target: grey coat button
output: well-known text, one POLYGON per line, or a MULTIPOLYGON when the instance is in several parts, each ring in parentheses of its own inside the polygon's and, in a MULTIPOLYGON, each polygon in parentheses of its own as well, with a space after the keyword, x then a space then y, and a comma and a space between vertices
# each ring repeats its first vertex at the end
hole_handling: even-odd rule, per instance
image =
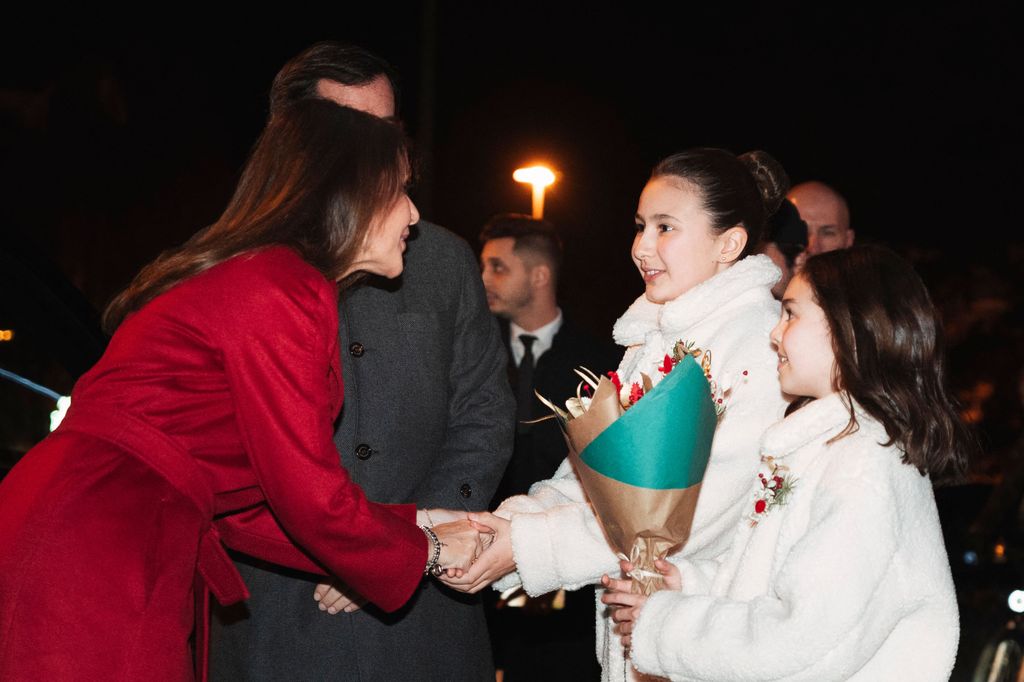
POLYGON ((374 454, 374 450, 370 446, 366 444, 359 444, 355 449, 355 454, 358 459, 363 460, 367 460, 374 454))
POLYGON ((349 351, 352 356, 358 358, 363 356, 365 349, 363 345, 359 342, 355 342, 349 345, 349 351))
POLYGON ((467 483, 463 483, 459 490, 460 495, 464 498, 470 498, 472 494, 472 487, 467 483))

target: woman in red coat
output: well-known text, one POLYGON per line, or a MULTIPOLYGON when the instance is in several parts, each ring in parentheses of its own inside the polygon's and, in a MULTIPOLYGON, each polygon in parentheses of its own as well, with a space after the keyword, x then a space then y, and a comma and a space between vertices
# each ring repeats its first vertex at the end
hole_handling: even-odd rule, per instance
POLYGON ((392 277, 400 274, 406 236, 419 216, 404 190, 409 167, 402 133, 390 123, 324 101, 311 101, 275 115, 255 147, 232 201, 219 221, 147 266, 107 310, 107 321, 118 328, 103 359, 75 385, 70 411, 59 429, 25 456, 0 485, 0 680, 188 680, 192 675, 189 642, 194 620, 193 598, 209 589, 224 603, 248 596, 221 544, 285 566, 338 576, 354 590, 387 611, 403 605, 432 564, 466 569, 478 547, 476 534, 465 521, 436 527, 436 534, 416 527, 414 507, 371 504, 342 468, 332 440, 332 423, 341 406, 336 283, 366 272, 392 277))

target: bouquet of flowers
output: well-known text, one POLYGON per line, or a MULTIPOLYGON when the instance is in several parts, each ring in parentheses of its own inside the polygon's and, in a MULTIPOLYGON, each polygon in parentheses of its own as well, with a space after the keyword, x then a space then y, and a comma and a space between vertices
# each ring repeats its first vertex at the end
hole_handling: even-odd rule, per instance
POLYGON ((615 373, 599 378, 586 370, 576 370, 584 381, 564 409, 538 395, 559 421, 568 444, 572 463, 611 546, 635 566, 631 574, 634 592, 649 595, 661 587, 661 578, 653 563, 687 541, 718 418, 724 408, 723 396, 711 374, 711 354, 680 341, 658 370, 667 375, 654 387, 648 375, 641 375, 643 381, 624 388, 615 373))

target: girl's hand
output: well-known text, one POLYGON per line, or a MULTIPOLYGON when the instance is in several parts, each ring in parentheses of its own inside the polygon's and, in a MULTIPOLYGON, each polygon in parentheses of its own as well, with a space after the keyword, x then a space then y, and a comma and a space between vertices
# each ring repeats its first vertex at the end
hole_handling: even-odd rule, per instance
MULTIPOLYGON (((628 650, 631 646, 631 638, 635 623, 648 597, 643 595, 632 593, 632 579, 614 579, 605 574, 602 578, 602 585, 607 589, 601 598, 602 602, 612 607, 611 616, 616 625, 615 630, 620 636, 623 646, 628 650)), ((664 578, 666 588, 677 591, 681 589, 681 575, 677 567, 664 560, 657 559, 654 566, 664 578)), ((631 563, 622 561, 620 565, 624 576, 634 569, 631 563)))
POLYGON ((470 593, 478 592, 491 583, 509 573, 515 569, 510 534, 511 525, 509 521, 489 513, 470 513, 470 518, 475 528, 483 534, 492 533, 493 541, 487 549, 478 557, 469 570, 459 574, 449 571, 446 576, 441 578, 444 583, 455 590, 470 593))
MULTIPOLYGON (((656 559, 654 564, 656 569, 662 576, 666 589, 677 591, 682 590, 682 577, 678 567, 664 559, 656 559)), ((624 576, 628 576, 634 569, 633 564, 624 560, 620 562, 620 568, 624 576)), ((620 583, 624 581, 614 581, 620 583)))
MULTIPOLYGON (((674 591, 680 591, 682 588, 682 577, 678 567, 665 559, 655 559, 655 567, 662 576, 665 584, 665 588, 674 591)), ((621 562, 625 564, 628 562, 621 562)))
POLYGON ((649 597, 639 594, 631 593, 632 583, 630 579, 620 580, 611 578, 607 575, 603 575, 601 581, 606 591, 601 597, 602 602, 612 607, 611 612, 611 618, 616 624, 614 631, 619 634, 623 645, 628 650, 631 646, 631 636, 640 611, 649 597))

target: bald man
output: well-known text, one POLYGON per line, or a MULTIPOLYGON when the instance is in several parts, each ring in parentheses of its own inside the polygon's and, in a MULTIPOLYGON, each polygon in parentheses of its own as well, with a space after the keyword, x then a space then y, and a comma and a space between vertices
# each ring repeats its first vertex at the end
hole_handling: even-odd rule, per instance
POLYGON ((807 254, 812 255, 850 247, 854 242, 854 232, 850 227, 850 212, 846 201, 839 193, 824 183, 817 181, 808 181, 793 187, 787 197, 796 207, 802 219, 807 223, 808 231, 807 254))

